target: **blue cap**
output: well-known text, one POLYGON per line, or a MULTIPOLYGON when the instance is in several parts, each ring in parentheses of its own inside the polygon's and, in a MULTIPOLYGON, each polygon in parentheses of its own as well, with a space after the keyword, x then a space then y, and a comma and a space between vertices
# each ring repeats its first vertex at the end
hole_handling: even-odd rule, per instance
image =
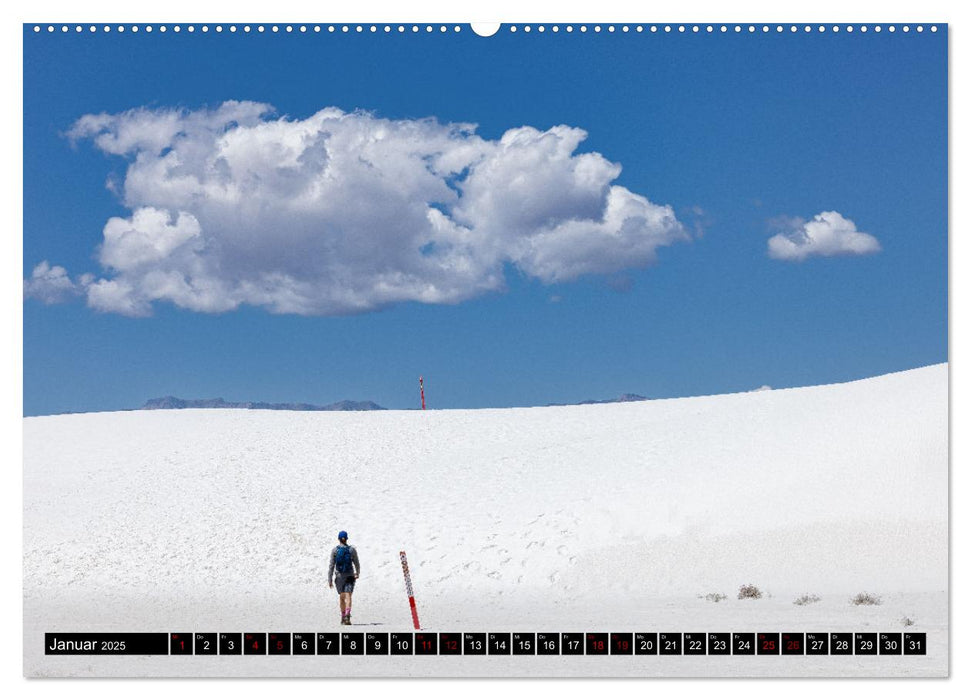
POLYGON ((348 537, 347 532, 342 530, 338 533, 338 539, 347 539, 348 537))

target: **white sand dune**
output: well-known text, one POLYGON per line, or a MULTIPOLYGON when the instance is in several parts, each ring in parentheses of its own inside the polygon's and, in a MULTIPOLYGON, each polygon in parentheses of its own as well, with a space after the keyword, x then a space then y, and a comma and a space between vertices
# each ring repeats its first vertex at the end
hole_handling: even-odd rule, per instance
POLYGON ((520 409, 330 413, 206 409, 85 414, 24 419, 24 560, 25 672, 29 675, 327 675, 341 662, 363 675, 552 675, 943 675, 947 673, 948 368, 940 365, 839 385, 621 404, 520 409), (721 659, 699 657, 611 660, 604 667, 573 659, 459 659, 453 663, 364 659, 249 659, 227 670, 228 659, 43 657, 44 631, 322 631, 339 629, 336 596, 325 588, 326 560, 338 529, 347 529, 360 552, 364 572, 355 595, 355 620, 386 632, 411 629, 397 552, 407 550, 423 627, 443 631, 774 631, 901 631, 904 616, 928 634, 928 657, 721 659), (868 608, 849 606, 849 595, 865 590, 884 596, 884 605, 868 608), (757 585, 773 597, 741 602, 733 594, 746 582, 757 585), (802 607, 791 603, 801 593, 816 593, 822 602, 802 607), (712 591, 730 595, 719 604, 697 598, 712 591))

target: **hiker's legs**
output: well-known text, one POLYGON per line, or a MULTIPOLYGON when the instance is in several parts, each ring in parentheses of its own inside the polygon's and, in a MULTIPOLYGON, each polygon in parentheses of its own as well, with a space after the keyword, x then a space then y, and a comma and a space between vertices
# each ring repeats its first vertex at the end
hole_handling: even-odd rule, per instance
POLYGON ((342 618, 346 614, 346 610, 350 607, 350 594, 343 592, 339 593, 339 599, 342 618))

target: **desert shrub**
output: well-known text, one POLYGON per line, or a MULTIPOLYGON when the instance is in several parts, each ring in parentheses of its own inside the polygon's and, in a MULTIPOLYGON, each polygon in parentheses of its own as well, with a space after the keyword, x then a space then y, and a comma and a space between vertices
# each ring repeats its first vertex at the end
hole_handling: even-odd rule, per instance
POLYGON ((879 605, 883 602, 880 597, 866 592, 860 592, 849 601, 854 605, 879 605))
POLYGON ((915 624, 914 620, 908 617, 904 617, 901 622, 905 626, 911 626, 915 624))
POLYGON ((796 599, 794 602, 795 605, 803 606, 804 605, 815 603, 820 601, 820 597, 814 594, 804 594, 796 599))
POLYGON ((738 594, 738 600, 747 599, 758 599, 762 598, 762 591, 754 585, 748 584, 740 587, 738 594))
POLYGON ((704 596, 705 600, 716 603, 721 602, 719 601, 724 600, 728 597, 726 595, 718 593, 710 593, 704 596))

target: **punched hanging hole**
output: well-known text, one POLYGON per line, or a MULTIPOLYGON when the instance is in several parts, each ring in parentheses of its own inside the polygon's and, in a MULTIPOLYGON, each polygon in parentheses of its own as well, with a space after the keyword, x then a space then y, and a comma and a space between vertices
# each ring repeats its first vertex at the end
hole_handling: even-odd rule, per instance
POLYGON ((472 23, 471 26, 472 31, 477 35, 481 37, 491 37, 499 31, 501 24, 499 23, 472 23))

